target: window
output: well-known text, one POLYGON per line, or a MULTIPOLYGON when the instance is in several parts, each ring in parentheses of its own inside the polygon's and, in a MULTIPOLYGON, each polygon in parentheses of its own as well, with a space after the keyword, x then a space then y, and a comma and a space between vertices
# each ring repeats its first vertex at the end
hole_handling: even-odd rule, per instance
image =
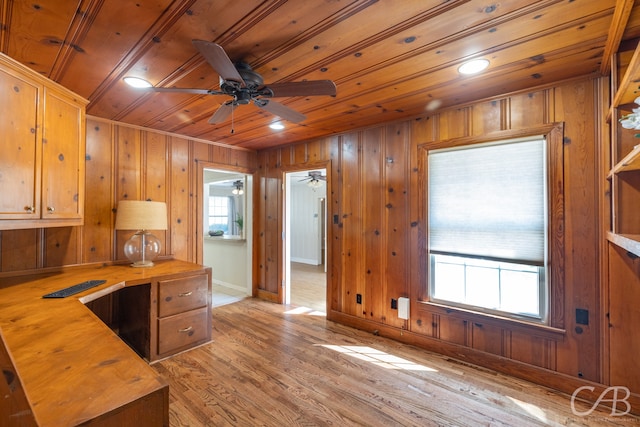
POLYGON ((209 231, 215 231, 219 230, 224 232, 225 234, 229 234, 231 221, 230 220, 230 202, 233 200, 229 197, 219 196, 209 196, 209 222, 208 220, 209 227, 209 231))
POLYGON ((548 269, 547 143, 544 136, 434 150, 428 152, 428 213, 429 299, 436 302, 540 322, 546 322, 549 290, 548 269))
POLYGON ((206 194, 209 194, 204 216, 205 220, 204 226, 209 235, 218 237, 223 236, 243 236, 244 214, 244 180, 231 179, 231 181, 226 176, 224 180, 218 180, 206 184, 206 194))

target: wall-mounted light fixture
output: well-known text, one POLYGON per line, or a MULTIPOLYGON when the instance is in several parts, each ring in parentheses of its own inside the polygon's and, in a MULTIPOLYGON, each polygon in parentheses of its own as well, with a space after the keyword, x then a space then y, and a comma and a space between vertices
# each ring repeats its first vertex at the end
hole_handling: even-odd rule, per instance
POLYGON ((240 180, 238 180, 233 183, 233 185, 232 194, 236 195, 240 195, 244 194, 243 186, 243 182, 240 180))

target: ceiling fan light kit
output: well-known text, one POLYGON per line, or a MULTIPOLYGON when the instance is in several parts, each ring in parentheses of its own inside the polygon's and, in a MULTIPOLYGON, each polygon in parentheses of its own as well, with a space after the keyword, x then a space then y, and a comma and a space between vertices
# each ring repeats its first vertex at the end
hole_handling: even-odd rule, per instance
POLYGON ((300 180, 300 182, 308 181, 307 184, 310 188, 314 189, 314 190, 322 186, 322 181, 326 181, 326 176, 322 175, 322 171, 309 171, 308 176, 300 180))
POLYGON ((193 40, 192 43, 208 63, 220 75, 220 90, 216 90, 192 88, 173 88, 149 87, 149 89, 158 92, 177 92, 210 95, 226 95, 233 98, 222 103, 209 120, 209 124, 218 124, 224 122, 238 106, 252 103, 261 109, 292 123, 300 123, 306 119, 305 115, 271 99, 278 97, 335 96, 337 91, 334 81, 328 80, 321 80, 265 84, 261 75, 252 69, 250 65, 244 62, 233 63, 221 46, 215 43, 201 40, 193 40))

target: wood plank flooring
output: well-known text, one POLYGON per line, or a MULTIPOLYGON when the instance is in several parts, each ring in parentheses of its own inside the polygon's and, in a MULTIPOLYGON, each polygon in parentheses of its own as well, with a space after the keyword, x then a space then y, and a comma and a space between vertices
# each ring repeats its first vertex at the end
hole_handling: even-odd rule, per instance
POLYGON ((326 314, 326 275, 324 271, 324 266, 320 265, 317 266, 313 265, 291 262, 291 304, 296 306, 309 308, 311 310, 326 314))
MULTIPOLYGON (((152 366, 170 382, 170 426, 503 426, 622 426, 639 425, 640 419, 628 416, 611 417, 605 407, 585 417, 574 415, 571 410, 570 397, 530 383, 462 363, 381 337, 330 322, 322 315, 297 314, 294 307, 248 298, 213 309, 213 342, 158 363, 152 366)), ((592 405, 577 403, 576 410, 587 411, 592 405)))

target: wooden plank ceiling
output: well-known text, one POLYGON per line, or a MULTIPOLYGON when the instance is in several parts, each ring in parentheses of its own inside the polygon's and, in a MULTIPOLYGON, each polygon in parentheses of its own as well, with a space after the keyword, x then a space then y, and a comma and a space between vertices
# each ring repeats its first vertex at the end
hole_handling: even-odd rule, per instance
POLYGON ((429 111, 578 76, 609 72, 609 54, 616 51, 620 43, 635 43, 640 34, 640 7, 627 0, 504 0, 498 1, 430 0, 295 0, 155 0, 151 1, 83 0, 0 0, 0 51, 90 100, 87 114, 254 150, 325 136, 352 129, 424 114, 429 111), (284 131, 272 131, 267 125, 280 119, 252 104, 239 106, 225 122, 212 126, 207 120, 229 96, 147 92, 130 88, 122 81, 125 76, 141 76, 156 86, 219 89, 219 76, 192 45, 193 38, 221 44, 231 60, 248 62, 268 83, 327 79, 335 81, 338 95, 273 99, 308 116, 301 124, 285 123, 284 131), (462 77, 456 68, 470 58, 489 58, 490 67, 480 75, 462 77))

